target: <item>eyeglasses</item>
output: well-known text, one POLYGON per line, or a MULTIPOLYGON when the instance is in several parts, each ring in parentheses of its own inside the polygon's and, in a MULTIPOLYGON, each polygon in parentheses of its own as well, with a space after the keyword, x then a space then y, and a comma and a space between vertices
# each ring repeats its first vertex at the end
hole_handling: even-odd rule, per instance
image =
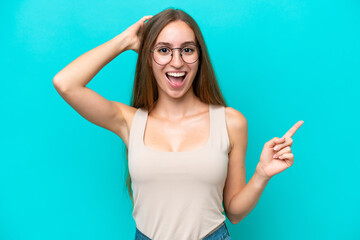
POLYGON ((148 51, 152 53, 153 58, 156 63, 160 65, 165 65, 172 61, 173 55, 173 50, 175 49, 179 49, 180 51, 180 55, 183 61, 189 64, 196 62, 199 59, 200 55, 200 46, 194 45, 193 43, 182 48, 172 48, 165 46, 161 46, 157 47, 152 50, 148 51))

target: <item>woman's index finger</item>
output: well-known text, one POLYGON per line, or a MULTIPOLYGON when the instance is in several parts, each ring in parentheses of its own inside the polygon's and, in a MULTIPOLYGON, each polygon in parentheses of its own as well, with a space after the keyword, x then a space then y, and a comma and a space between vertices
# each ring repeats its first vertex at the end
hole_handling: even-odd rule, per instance
POLYGON ((300 127, 304 122, 305 121, 300 120, 302 121, 299 121, 291 128, 285 133, 283 137, 290 138, 291 138, 300 127))

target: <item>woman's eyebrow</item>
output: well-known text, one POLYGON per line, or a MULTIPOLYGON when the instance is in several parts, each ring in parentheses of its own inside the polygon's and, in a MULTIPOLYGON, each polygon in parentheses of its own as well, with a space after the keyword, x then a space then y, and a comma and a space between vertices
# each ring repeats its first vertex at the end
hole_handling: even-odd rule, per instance
MULTIPOLYGON (((165 45, 172 46, 172 44, 167 42, 159 42, 154 46, 161 45, 165 45)), ((197 44, 193 41, 185 41, 187 42, 183 42, 181 45, 181 46, 192 43, 193 44, 197 44)))

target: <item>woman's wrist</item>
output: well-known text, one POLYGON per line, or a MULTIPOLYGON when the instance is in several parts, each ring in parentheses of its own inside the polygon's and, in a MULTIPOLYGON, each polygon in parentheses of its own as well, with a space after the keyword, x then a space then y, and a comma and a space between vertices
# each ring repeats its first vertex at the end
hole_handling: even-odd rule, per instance
POLYGON ((116 43, 117 49, 117 53, 120 54, 130 49, 128 49, 129 43, 129 39, 127 35, 124 32, 114 37, 113 39, 116 43))
POLYGON ((257 167, 253 176, 254 180, 254 181, 258 186, 262 187, 266 186, 269 181, 272 178, 267 176, 266 175, 259 167, 257 167))

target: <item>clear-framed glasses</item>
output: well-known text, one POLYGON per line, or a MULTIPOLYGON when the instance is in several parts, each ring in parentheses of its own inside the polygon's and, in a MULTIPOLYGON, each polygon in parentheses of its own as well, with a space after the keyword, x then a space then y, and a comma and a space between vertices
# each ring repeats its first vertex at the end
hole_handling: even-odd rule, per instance
POLYGON ((174 52, 173 50, 175 49, 179 49, 180 51, 180 55, 183 61, 189 64, 196 62, 199 59, 200 55, 200 46, 198 46, 194 44, 189 44, 181 48, 171 48, 167 46, 159 46, 153 49, 154 50, 149 50, 152 54, 153 58, 156 63, 160 65, 164 65, 168 64, 172 60, 174 52))

